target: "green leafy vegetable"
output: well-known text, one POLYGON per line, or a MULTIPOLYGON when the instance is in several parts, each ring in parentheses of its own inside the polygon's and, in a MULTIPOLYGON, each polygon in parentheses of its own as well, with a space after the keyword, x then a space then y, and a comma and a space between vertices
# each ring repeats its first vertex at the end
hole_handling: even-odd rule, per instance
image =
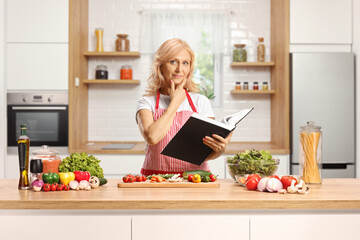
POLYGON ((256 173, 268 176, 273 174, 277 168, 277 162, 273 159, 271 154, 267 151, 246 150, 244 153, 239 153, 232 157, 227 157, 227 163, 231 164, 228 165, 229 169, 234 175, 239 174, 251 174, 256 173))
POLYGON ((84 152, 82 153, 74 153, 67 157, 63 159, 59 166, 59 171, 62 172, 86 171, 88 171, 89 172, 91 176, 95 176, 99 178, 103 178, 104 177, 103 170, 98 163, 102 162, 96 158, 96 157, 92 155, 88 156, 88 154, 84 152))

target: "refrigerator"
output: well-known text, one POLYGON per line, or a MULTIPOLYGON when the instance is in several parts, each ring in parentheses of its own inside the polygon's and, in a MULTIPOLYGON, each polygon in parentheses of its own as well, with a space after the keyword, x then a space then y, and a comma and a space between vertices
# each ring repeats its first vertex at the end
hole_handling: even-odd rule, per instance
POLYGON ((291 137, 290 173, 294 175, 299 175, 299 142, 300 126, 305 126, 308 121, 314 121, 316 126, 321 126, 322 136, 322 168, 321 173, 323 178, 355 178, 355 172, 355 96, 355 56, 351 53, 291 53, 290 58, 290 119, 291 137))

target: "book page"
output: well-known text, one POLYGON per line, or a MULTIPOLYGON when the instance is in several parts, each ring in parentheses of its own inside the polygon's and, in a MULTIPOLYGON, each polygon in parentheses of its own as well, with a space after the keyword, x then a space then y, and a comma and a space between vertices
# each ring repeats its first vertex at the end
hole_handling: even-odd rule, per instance
POLYGON ((254 108, 250 108, 252 109, 245 109, 231 115, 228 115, 224 117, 223 122, 229 125, 234 126, 238 123, 250 113, 254 108))

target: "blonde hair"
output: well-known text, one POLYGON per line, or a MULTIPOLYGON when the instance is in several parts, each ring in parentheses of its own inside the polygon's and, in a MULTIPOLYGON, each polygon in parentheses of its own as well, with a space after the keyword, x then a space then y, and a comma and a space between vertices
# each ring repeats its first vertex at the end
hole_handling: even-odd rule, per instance
POLYGON ((180 39, 174 38, 176 39, 170 39, 164 42, 159 48, 156 52, 153 61, 151 69, 151 74, 148 80, 148 85, 145 96, 151 96, 155 95, 161 88, 165 86, 165 79, 161 71, 161 67, 163 63, 170 60, 176 56, 181 50, 185 49, 189 54, 191 58, 190 61, 190 69, 189 76, 185 85, 184 86, 188 91, 193 92, 199 92, 197 85, 193 81, 193 75, 195 60, 195 55, 189 45, 184 41, 180 39))

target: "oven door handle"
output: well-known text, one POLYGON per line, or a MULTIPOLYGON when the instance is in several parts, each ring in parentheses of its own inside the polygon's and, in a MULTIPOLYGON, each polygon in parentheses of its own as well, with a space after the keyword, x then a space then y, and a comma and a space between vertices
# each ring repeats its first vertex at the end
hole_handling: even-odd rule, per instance
POLYGON ((14 106, 13 105, 12 110, 66 110, 66 107, 18 107, 14 106))

